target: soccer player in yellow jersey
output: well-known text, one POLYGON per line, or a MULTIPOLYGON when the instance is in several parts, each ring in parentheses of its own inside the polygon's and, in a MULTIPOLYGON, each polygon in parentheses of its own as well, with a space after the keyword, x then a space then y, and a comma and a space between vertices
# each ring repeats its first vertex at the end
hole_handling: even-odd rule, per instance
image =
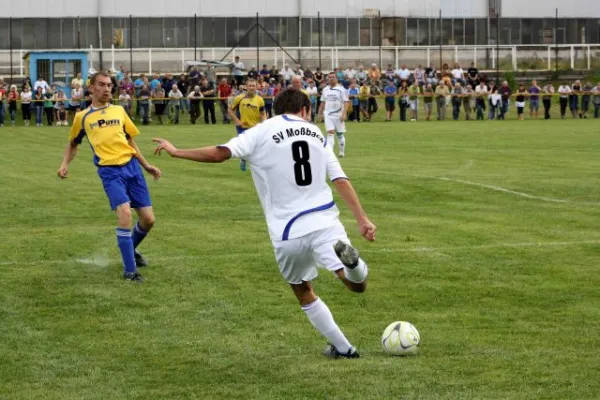
POLYGON ((147 186, 141 168, 145 169, 156 181, 161 177, 161 171, 147 162, 133 138, 140 132, 121 106, 110 105, 112 84, 109 73, 99 72, 91 78, 89 90, 92 98, 91 106, 76 114, 58 174, 61 179, 67 179, 69 163, 73 160, 84 137, 86 137, 93 152, 93 158, 111 207, 115 211, 117 218, 116 236, 124 267, 124 278, 131 281, 143 282, 142 276, 137 272, 137 266, 147 266, 146 260, 135 250, 153 226, 155 219, 147 186), (135 209, 139 219, 135 227, 131 231, 131 208, 135 209))
MULTIPOLYGON (((235 97, 228 111, 231 118, 235 123, 238 135, 243 134, 248 129, 253 127, 266 120, 267 118, 265 111, 265 102, 257 93, 257 82, 253 79, 248 79, 246 83, 246 92, 235 97)), ((246 160, 241 159, 240 162, 240 168, 242 171, 246 171, 246 160)))

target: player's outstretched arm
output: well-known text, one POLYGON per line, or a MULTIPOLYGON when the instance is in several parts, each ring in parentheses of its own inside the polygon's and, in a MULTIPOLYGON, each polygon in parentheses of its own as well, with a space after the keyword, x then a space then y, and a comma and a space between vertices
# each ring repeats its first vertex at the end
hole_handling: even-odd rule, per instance
POLYGON ((368 218, 350 181, 344 178, 333 181, 336 189, 340 196, 351 210, 359 226, 361 235, 366 239, 370 241, 375 241, 376 232, 377 228, 368 218))
POLYGON ((127 140, 131 146, 135 149, 137 154, 136 157, 141 165, 149 174, 153 176, 154 180, 158 180, 163 175, 160 169, 148 163, 134 139, 131 138, 127 140))
POLYGON ((70 140, 67 145, 64 151, 63 158, 62 162, 57 174, 61 179, 66 179, 68 174, 68 167, 70 163, 75 157, 77 153, 78 145, 74 143, 75 142, 70 140))
POLYGON ((174 158, 180 158, 198 162, 209 163, 221 163, 231 158, 231 152, 229 148, 213 146, 196 149, 178 149, 170 142, 164 139, 154 137, 153 142, 157 143, 157 146, 154 152, 155 155, 161 155, 162 151, 164 151, 174 158))

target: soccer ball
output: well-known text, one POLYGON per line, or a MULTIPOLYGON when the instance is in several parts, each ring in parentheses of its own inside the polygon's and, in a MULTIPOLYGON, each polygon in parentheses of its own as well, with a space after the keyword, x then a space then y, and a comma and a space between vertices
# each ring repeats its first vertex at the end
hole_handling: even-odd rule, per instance
POLYGON ((381 340, 382 345, 385 351, 393 355, 411 355, 417 353, 420 343, 420 335, 416 328, 411 323, 403 321, 396 321, 389 325, 384 331, 381 340))

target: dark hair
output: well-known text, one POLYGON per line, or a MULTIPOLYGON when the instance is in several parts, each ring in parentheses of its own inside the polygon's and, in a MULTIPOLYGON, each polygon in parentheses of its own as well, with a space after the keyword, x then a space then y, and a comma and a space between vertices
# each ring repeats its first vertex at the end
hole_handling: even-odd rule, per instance
POLYGON ((302 108, 306 108, 307 113, 310 109, 311 105, 310 100, 307 94, 301 91, 291 87, 289 87, 278 94, 274 101, 274 111, 276 115, 289 114, 297 114, 301 112, 302 108))
POLYGON ((91 76, 90 81, 90 85, 94 85, 96 82, 98 77, 102 76, 103 77, 110 78, 112 83, 111 75, 107 72, 103 71, 101 71, 91 76))

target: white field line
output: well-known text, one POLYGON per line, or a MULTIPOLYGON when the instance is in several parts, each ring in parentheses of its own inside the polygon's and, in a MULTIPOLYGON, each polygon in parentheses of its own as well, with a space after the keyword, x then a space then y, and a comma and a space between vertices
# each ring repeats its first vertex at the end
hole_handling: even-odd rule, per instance
MULTIPOLYGON (((595 206, 600 205, 600 202, 585 202, 563 199, 552 198, 544 196, 540 196, 508 189, 498 186, 448 177, 438 176, 433 176, 414 174, 407 174, 410 176, 418 178, 439 180, 443 181, 459 183, 467 185, 474 186, 514 195, 530 199, 562 204, 590 205, 595 206)), ((360 170, 377 174, 387 174, 396 176, 405 174, 389 171, 385 171, 369 169, 364 169, 360 168, 360 170)), ((474 165, 467 163, 463 168, 453 172, 462 171, 474 165)))
MULTIPOLYGON (((536 242, 504 243, 441 247, 388 248, 374 249, 361 249, 361 253, 434 253, 467 250, 479 250, 503 248, 545 248, 600 244, 600 239, 593 240, 552 242, 536 242)), ((26 266, 45 265, 68 264, 77 263, 85 265, 93 265, 102 267, 106 267, 111 263, 117 263, 121 261, 117 259, 109 259, 102 256, 93 256, 89 258, 80 258, 57 260, 43 260, 32 262, 21 262, 13 260, 0 262, 0 266, 26 266)), ((177 261, 192 260, 196 259, 200 261, 226 256, 235 256, 248 257, 257 256, 256 252, 249 253, 233 253, 214 255, 191 255, 169 256, 156 256, 148 255, 149 261, 177 261)))

